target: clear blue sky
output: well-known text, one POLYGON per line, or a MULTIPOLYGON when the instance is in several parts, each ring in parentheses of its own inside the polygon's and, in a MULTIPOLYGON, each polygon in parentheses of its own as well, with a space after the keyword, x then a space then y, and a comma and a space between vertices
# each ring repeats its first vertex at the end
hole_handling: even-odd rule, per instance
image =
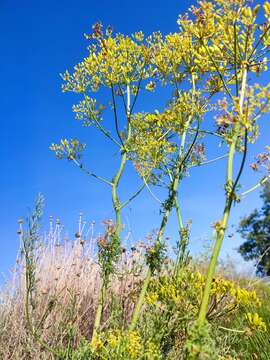
MULTIPOLYGON (((62 93, 60 89, 61 83, 59 73, 79 62, 86 53, 86 42, 82 34, 89 32, 93 23, 100 19, 104 24, 111 24, 116 31, 129 34, 141 29, 147 34, 157 30, 167 33, 177 29, 176 21, 179 13, 183 13, 194 1, 170 1, 138 0, 134 1, 82 0, 72 1, 0 0, 1 55, 0 60, 1 85, 0 89, 1 113, 1 173, 0 177, 1 201, 0 217, 1 225, 0 256, 0 272, 6 272, 13 265, 18 247, 17 228, 17 219, 25 215, 27 207, 32 205, 37 193, 42 192, 46 199, 46 209, 44 223, 48 224, 49 215, 60 218, 73 237, 79 213, 83 211, 87 220, 94 220, 98 223, 113 216, 111 207, 109 190, 94 180, 89 179, 70 163, 57 161, 49 149, 49 145, 63 137, 77 137, 88 143, 89 167, 100 174, 113 174, 116 158, 111 149, 102 139, 94 130, 84 129, 74 119, 71 109, 74 99, 71 95, 62 93)), ((220 163, 217 167, 207 167, 195 169, 188 180, 184 182, 182 203, 184 219, 193 218, 191 250, 196 253, 201 249, 202 239, 211 236, 211 224, 221 216, 220 206, 223 202, 223 194, 224 164, 220 163)), ((124 214, 124 221, 130 224, 135 239, 140 239, 159 224, 159 213, 157 205, 148 194, 144 193, 124 214)), ((247 213, 260 203, 257 192, 233 210, 232 223, 237 223, 239 216, 247 213)), ((122 190, 124 197, 137 186, 138 180, 134 175, 123 181, 122 190)), ((240 238, 227 239, 222 253, 233 254, 233 249, 240 244, 240 238)), ((251 155, 261 151, 269 135, 269 130, 254 148, 251 155)), ((168 233, 174 240, 178 235, 173 217, 169 224, 168 233)), ((251 185, 257 180, 248 168, 244 177, 246 185, 251 185)))

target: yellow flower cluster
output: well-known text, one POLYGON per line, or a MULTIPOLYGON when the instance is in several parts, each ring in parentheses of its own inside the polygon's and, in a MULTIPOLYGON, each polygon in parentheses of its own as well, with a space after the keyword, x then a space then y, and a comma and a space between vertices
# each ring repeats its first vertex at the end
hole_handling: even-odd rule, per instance
POLYGON ((248 312, 246 315, 246 318, 250 326, 255 329, 263 331, 266 331, 267 329, 266 325, 262 318, 256 313, 252 313, 248 312))
POLYGON ((178 78, 179 73, 178 71, 180 66, 182 65, 185 47, 184 41, 186 42, 182 34, 178 33, 168 35, 163 39, 162 35, 158 32, 149 37, 148 42, 151 52, 151 60, 156 70, 163 79, 165 79, 171 76, 177 76, 178 78))
POLYGON ((162 126, 160 122, 161 115, 157 113, 155 114, 146 114, 140 113, 133 116, 131 123, 133 129, 131 138, 127 146, 129 150, 129 156, 134 162, 136 170, 143 176, 147 178, 151 171, 158 168, 162 163, 166 161, 166 158, 175 152, 175 143, 168 141, 169 132, 167 128, 162 126))
POLYGON ((180 277, 176 279, 176 278, 168 276, 163 276, 155 280, 153 280, 149 288, 146 299, 149 305, 157 307, 170 306, 175 307, 184 312, 189 308, 190 314, 194 311, 197 311, 199 305, 200 297, 201 290, 204 283, 204 279, 199 272, 183 272, 180 277))
POLYGON ((139 113, 133 116, 131 121, 133 134, 129 142, 130 155, 134 162, 140 164, 140 167, 137 167, 137 171, 145 177, 152 169, 157 169, 165 163, 175 152, 177 148, 175 141, 171 134, 180 136, 188 127, 192 123, 198 118, 202 116, 207 110, 200 93, 196 91, 181 92, 178 97, 171 103, 167 107, 164 112, 160 113, 157 111, 154 113, 139 113))
POLYGON ((101 359, 113 359, 124 358, 127 360, 139 360, 137 359, 151 360, 160 359, 160 354, 158 349, 153 342, 149 340, 143 343, 142 339, 138 331, 109 330, 108 332, 105 332, 101 335, 94 338, 91 345, 93 352, 101 359))
MULTIPOLYGON (((184 313, 187 308, 191 313, 195 313, 198 311, 201 301, 202 291, 205 285, 205 276, 197 271, 192 272, 184 271, 178 279, 167 276, 163 276, 153 281, 149 289, 146 299, 149 305, 157 307, 161 307, 165 305, 170 306, 174 306, 184 313)), ((213 319, 221 314, 225 315, 233 312, 240 308, 246 309, 251 306, 256 307, 260 307, 261 303, 255 291, 251 291, 239 286, 235 282, 219 277, 218 277, 212 282, 211 295, 211 304, 208 315, 213 319)))
POLYGON ((104 342, 102 340, 100 336, 96 335, 95 335, 92 340, 91 345, 92 348, 94 352, 98 352, 103 348, 104 344, 104 342))
POLYGON ((265 16, 266 18, 270 18, 270 4, 268 1, 264 3, 263 7, 265 12, 265 16))
POLYGON ((114 37, 110 36, 100 38, 95 45, 89 47, 89 55, 82 62, 75 66, 73 74, 70 74, 67 70, 62 76, 65 82, 63 86, 63 91, 70 91, 84 93, 88 90, 95 91, 99 90, 100 86, 111 87, 114 85, 119 85, 130 84, 149 77, 151 73, 151 68, 146 68, 150 61, 149 48, 138 41, 138 34, 132 38, 118 34, 114 37))
POLYGON ((221 298, 227 297, 227 302, 236 305, 244 305, 242 306, 253 305, 260 306, 260 302, 255 291, 249 291, 245 289, 240 287, 232 281, 227 280, 223 278, 216 278, 212 285, 211 292, 218 300, 221 298))
MULTIPOLYGON (((250 7, 250 2, 245 0, 235 0, 231 1, 223 0, 218 0, 214 1, 200 1, 198 7, 192 6, 190 9, 190 16, 185 15, 177 20, 180 27, 180 31, 191 36, 198 41, 194 62, 202 72, 206 71, 217 72, 219 77, 221 75, 231 84, 235 83, 236 78, 232 74, 231 70, 235 68, 240 69, 243 63, 243 54, 248 54, 247 58, 250 66, 249 71, 261 71, 263 68, 258 60, 257 52, 254 47, 258 48, 257 37, 258 26, 255 23, 261 5, 258 5, 253 8, 250 7)), ((270 46, 270 35, 266 25, 259 28, 262 46, 270 46)), ((269 22, 270 17, 269 12, 270 7, 269 2, 265 2, 263 7, 265 12, 265 16, 269 22)))
POLYGON ((137 359, 138 357, 138 356, 142 350, 142 344, 140 335, 135 331, 130 331, 127 336, 128 348, 128 352, 130 356, 131 359, 137 359))

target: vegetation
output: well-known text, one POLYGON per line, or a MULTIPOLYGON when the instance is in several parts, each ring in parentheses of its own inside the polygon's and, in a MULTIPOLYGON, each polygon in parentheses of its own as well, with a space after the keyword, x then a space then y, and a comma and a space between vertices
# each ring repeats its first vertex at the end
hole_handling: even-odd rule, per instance
MULTIPOLYGON (((239 230, 242 236, 246 241, 240 246, 239 251, 243 257, 247 260, 255 260, 255 265, 257 274, 263 276, 265 275, 270 276, 270 254, 269 256, 270 248, 270 221, 269 223, 270 215, 270 185, 268 182, 263 190, 261 197, 264 203, 261 211, 255 210, 248 216, 243 218, 240 223, 239 230)), ((263 154, 260 154, 260 158, 262 158, 263 154)))
POLYGON ((225 237, 233 207, 251 192, 265 184, 269 178, 269 145, 252 168, 264 172, 263 177, 251 188, 240 193, 240 181, 246 165, 249 146, 259 138, 259 119, 270 110, 270 84, 265 83, 270 45, 270 3, 266 2, 262 6, 264 22, 259 24, 260 5, 252 6, 245 0, 200 1, 178 20, 179 31, 166 35, 156 32, 147 37, 141 31, 129 36, 114 34, 111 27, 104 29, 101 23, 94 24, 92 33, 85 36, 89 42, 87 57, 75 66, 72 73, 66 71, 63 75, 63 91, 77 93, 82 99, 72 107, 77 119, 86 127, 93 126, 118 149, 119 163, 112 178, 100 176, 89 170, 81 159, 86 146, 76 139, 63 139, 51 146, 57 157, 74 163, 84 173, 110 187, 115 220, 104 221, 105 231, 92 245, 83 238, 83 227, 79 227, 74 244, 64 241, 41 241, 38 235, 39 223, 43 205, 40 196, 32 215, 27 222, 27 230, 21 229, 22 255, 15 276, 15 285, 2 305, 2 344, 7 343, 7 350, 3 351, 3 358, 32 359, 156 359, 269 359, 270 346, 267 334, 270 323, 267 285, 243 278, 230 279, 226 272, 222 277, 218 271, 218 257, 225 237), (194 173, 192 168, 214 163, 225 158, 224 203, 220 218, 214 222, 215 241, 206 272, 193 262, 188 254, 190 222, 184 222, 181 207, 181 183, 194 173), (144 191, 149 191, 158 202, 161 216, 159 228, 148 244, 125 249, 122 240, 122 210, 144 191), (119 186, 128 163, 132 164, 140 182, 137 190, 124 201, 119 186), (178 227, 177 251, 174 258, 167 255, 165 232, 171 212, 176 212, 178 227), (206 159, 209 144, 214 139, 218 142, 216 152, 206 159), (154 193, 155 187, 164 187, 167 195, 162 201, 154 193), (139 107, 145 97, 153 109, 147 112, 139 107), (11 343, 8 338, 16 329, 21 329, 11 343), (226 148, 222 154, 217 153, 219 147, 226 148), (160 104, 161 93, 165 102, 160 104))
MULTIPOLYGON (((145 276, 145 254, 148 248, 143 244, 134 244, 133 248, 121 254, 111 281, 113 286, 108 287, 103 306, 101 329, 91 342, 96 310, 99 303, 99 291, 102 285, 96 244, 97 240, 92 235, 92 225, 88 227, 81 218, 79 225, 81 236, 73 240, 61 237, 61 224, 51 222, 49 230, 44 238, 35 237, 35 249, 32 253, 35 265, 29 270, 35 285, 33 289, 25 288, 25 253, 19 253, 12 280, 1 293, 0 318, 0 359, 7 359, 156 359, 180 359, 193 358, 184 353, 193 352, 195 358, 230 359, 268 359, 270 349, 268 332, 270 324, 269 287, 262 282, 241 277, 235 273, 232 277, 224 277, 224 268, 218 269, 211 292, 207 318, 209 322, 208 326, 200 329, 199 336, 192 326, 199 309, 206 277, 203 269, 205 264, 189 262, 177 277, 174 276, 174 262, 166 256, 161 273, 151 279, 145 299, 142 315, 139 319, 135 330, 127 329, 132 317, 134 306, 145 276), (26 316, 26 298, 29 294, 34 300, 29 307, 29 320, 26 316)), ((20 236, 28 237, 29 233, 22 225, 20 236)), ((230 264, 225 271, 229 274, 230 264)))

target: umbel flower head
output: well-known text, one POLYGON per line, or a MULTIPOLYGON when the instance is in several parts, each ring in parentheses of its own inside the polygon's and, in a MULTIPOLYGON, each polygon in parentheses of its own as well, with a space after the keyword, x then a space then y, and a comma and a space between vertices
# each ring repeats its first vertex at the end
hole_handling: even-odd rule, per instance
POLYGON ((192 6, 186 15, 179 17, 178 22, 181 32, 189 35, 196 44, 196 52, 194 62, 197 67, 197 71, 201 73, 207 73, 205 83, 206 87, 212 96, 214 92, 219 93, 218 112, 216 119, 218 130, 224 137, 227 143, 231 144, 236 128, 238 135, 237 149, 241 151, 244 146, 243 142, 246 133, 246 142, 254 142, 258 135, 258 125, 257 120, 270 109, 269 103, 270 97, 269 85, 256 84, 253 80, 255 76, 259 79, 263 73, 268 70, 270 38, 270 2, 265 2, 263 7, 265 22, 258 26, 258 14, 260 10, 260 4, 252 7, 250 1, 244 0, 215 0, 213 1, 199 1, 197 6, 192 6), (251 78, 254 84, 248 85, 251 78))
POLYGON ((86 35, 86 38, 91 42, 88 48, 89 54, 77 65, 74 68, 73 75, 66 71, 62 76, 65 82, 63 86, 63 91, 71 91, 81 93, 85 93, 89 90, 95 92, 103 86, 111 88, 114 85, 127 85, 140 80, 148 78, 151 73, 150 68, 147 68, 150 60, 149 53, 149 48, 143 44, 144 37, 142 33, 137 33, 130 37, 119 34, 114 35, 110 27, 104 34, 101 24, 94 24, 92 35, 86 35))
POLYGON ((131 119, 133 130, 133 135, 130 140, 129 144, 130 150, 130 156, 133 161, 138 172, 145 176, 154 169, 162 169, 163 164, 167 164, 175 157, 178 146, 177 139, 187 128, 191 124, 199 118, 201 118, 206 111, 206 107, 203 99, 199 91, 183 91, 175 98, 170 102, 163 112, 156 111, 152 113, 136 113, 131 119))

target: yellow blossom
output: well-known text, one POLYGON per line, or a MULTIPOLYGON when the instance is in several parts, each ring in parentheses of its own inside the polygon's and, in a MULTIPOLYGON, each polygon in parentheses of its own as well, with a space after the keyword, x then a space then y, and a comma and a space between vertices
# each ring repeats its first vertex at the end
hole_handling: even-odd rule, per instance
POLYGON ((268 330, 267 329, 266 325, 262 318, 256 313, 252 313, 248 312, 246 315, 246 318, 251 326, 256 329, 264 331, 268 330))

